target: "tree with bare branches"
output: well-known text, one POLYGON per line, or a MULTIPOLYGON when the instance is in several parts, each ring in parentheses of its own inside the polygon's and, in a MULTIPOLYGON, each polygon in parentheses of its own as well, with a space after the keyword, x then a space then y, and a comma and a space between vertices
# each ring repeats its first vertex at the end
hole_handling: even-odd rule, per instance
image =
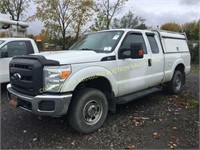
POLYGON ((97 13, 98 11, 97 17, 94 24, 91 28, 91 29, 96 31, 100 30, 109 29, 114 16, 118 13, 119 13, 119 12, 123 6, 128 0, 102 0, 100 1, 98 0, 97 5, 97 13))
MULTIPOLYGON (((76 24, 76 26, 78 25, 77 29, 81 29, 80 28, 83 23, 84 25, 83 20, 85 16, 82 14, 80 13, 85 13, 89 11, 88 6, 92 0, 81 0, 83 1, 77 0, 34 0, 34 1, 37 6, 37 11, 34 17, 44 22, 44 27, 54 31, 56 33, 61 34, 62 38, 62 43, 63 49, 65 49, 65 45, 66 39, 67 30, 72 24, 73 21, 75 21, 79 24, 76 24), (80 12, 80 10, 85 10, 82 12, 80 12)), ((79 34, 79 30, 75 33, 79 34)))
POLYGON ((31 0, 1 0, 0 3, 0 9, 1 13, 4 12, 2 13, 7 13, 11 15, 12 19, 13 20, 18 21, 22 19, 24 19, 25 15, 24 13, 27 9, 29 6, 29 4, 31 0))

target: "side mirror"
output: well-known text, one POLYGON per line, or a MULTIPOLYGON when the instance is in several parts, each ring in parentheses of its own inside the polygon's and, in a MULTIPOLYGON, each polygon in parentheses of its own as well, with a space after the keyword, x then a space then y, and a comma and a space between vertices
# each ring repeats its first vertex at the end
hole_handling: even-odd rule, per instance
POLYGON ((120 48, 119 51, 119 59, 122 59, 131 58, 131 50, 126 48, 120 48))
POLYGON ((132 51, 132 55, 131 53, 132 57, 133 58, 143 58, 143 49, 142 51, 143 47, 142 49, 142 43, 138 42, 136 43, 131 43, 130 47, 132 51))
POLYGON ((7 58, 8 56, 8 52, 0 52, 0 58, 7 58))
POLYGON ((135 58, 143 58, 143 56, 142 43, 131 43, 130 46, 130 48, 120 48, 119 51, 119 59, 123 59, 130 58, 134 59, 135 58))

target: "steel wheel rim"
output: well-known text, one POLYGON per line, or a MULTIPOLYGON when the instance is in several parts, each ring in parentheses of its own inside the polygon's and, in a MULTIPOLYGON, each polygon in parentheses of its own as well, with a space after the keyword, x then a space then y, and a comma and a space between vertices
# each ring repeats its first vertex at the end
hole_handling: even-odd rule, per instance
POLYGON ((182 85, 182 80, 181 75, 178 75, 176 78, 175 82, 175 86, 176 90, 180 90, 180 89, 182 85))
POLYGON ((89 100, 91 101, 87 102, 83 109, 83 116, 85 123, 89 125, 93 125, 97 123, 100 119, 102 115, 103 110, 102 105, 102 103, 96 100, 89 100))

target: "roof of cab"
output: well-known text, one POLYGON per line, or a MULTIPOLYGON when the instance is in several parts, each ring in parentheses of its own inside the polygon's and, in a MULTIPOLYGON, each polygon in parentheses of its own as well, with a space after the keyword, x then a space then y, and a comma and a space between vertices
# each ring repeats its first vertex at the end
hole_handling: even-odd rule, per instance
POLYGON ((151 30, 147 30, 135 29, 127 29, 121 28, 123 29, 112 29, 99 31, 99 32, 112 31, 121 31, 128 32, 132 31, 135 32, 133 31, 138 32, 145 32, 149 31, 153 32, 151 30))
POLYGON ((7 41, 11 41, 15 40, 16 41, 25 40, 29 40, 29 41, 34 39, 26 38, 0 38, 0 40, 7 41))
POLYGON ((184 33, 175 32, 171 31, 159 30, 148 30, 134 29, 109 29, 111 30, 106 30, 100 31, 98 32, 113 31, 120 31, 129 32, 133 31, 131 32, 135 32, 148 33, 146 32, 150 33, 154 33, 156 32, 161 33, 159 34, 163 37, 169 37, 182 38, 186 38, 186 35, 185 37, 184 33))

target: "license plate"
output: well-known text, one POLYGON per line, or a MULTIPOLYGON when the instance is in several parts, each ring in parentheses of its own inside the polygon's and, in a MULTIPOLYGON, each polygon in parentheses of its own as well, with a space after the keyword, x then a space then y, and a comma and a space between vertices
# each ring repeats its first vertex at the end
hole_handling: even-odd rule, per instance
POLYGON ((17 105, 17 98, 15 96, 11 95, 10 104, 16 107, 17 105))

